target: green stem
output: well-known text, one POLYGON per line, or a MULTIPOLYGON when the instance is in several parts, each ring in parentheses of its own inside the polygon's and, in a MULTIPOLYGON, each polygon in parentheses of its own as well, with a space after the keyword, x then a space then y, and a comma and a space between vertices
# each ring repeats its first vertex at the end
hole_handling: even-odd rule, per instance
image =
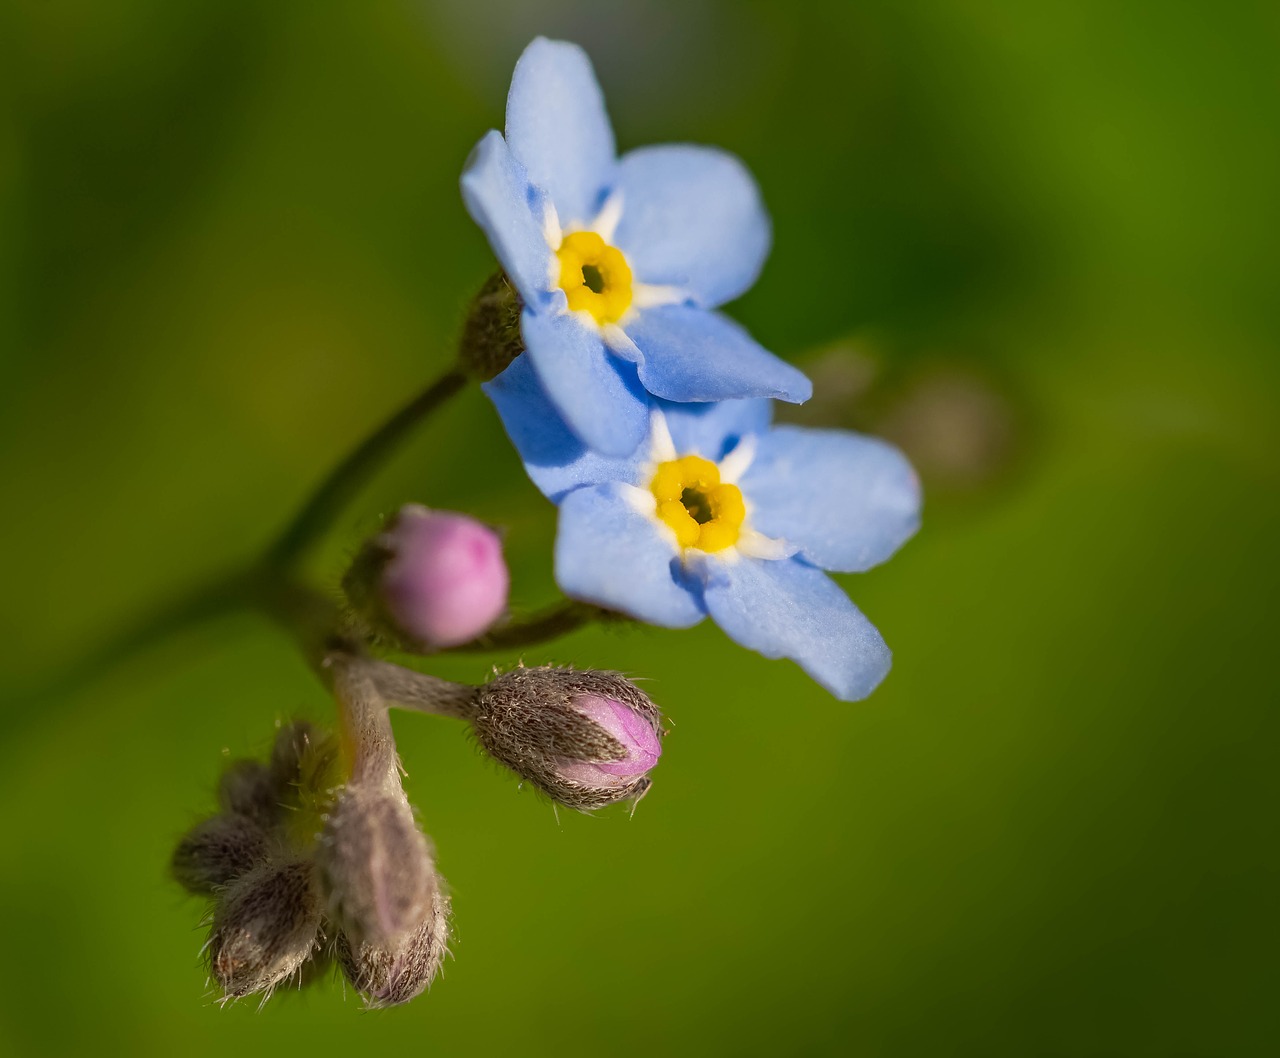
POLYGON ((267 553, 266 564, 269 568, 286 569, 294 567, 307 550, 319 540, 342 510, 391 452, 417 423, 431 414, 461 390, 468 380, 468 375, 454 367, 446 372, 388 420, 339 464, 319 486, 267 553))
POLYGON ((387 706, 365 668, 366 658, 336 650, 325 661, 328 680, 334 695, 339 721, 339 736, 351 783, 399 790, 400 763, 387 706))
MULTIPOLYGON (((91 706, 91 699, 67 700, 124 664, 137 654, 170 636, 227 614, 243 604, 251 591, 251 575, 235 573, 217 577, 178 596, 147 616, 131 623, 83 656, 62 668, 54 679, 45 685, 19 693, 14 707, 6 710, 5 740, 15 745, 22 731, 55 709, 81 710, 91 706)), ((59 717, 59 723, 68 723, 68 713, 59 717)))
POLYGON ((563 600, 523 619, 492 629, 484 635, 464 644, 446 650, 441 653, 461 652, 472 653, 502 651, 537 645, 567 634, 595 621, 625 621, 629 619, 612 611, 572 600, 563 600))
POLYGON ((326 683, 330 681, 324 670, 326 657, 335 652, 361 653, 358 636, 353 636, 341 608, 333 598, 318 589, 269 567, 259 567, 252 594, 247 601, 289 634, 308 663, 326 683))
POLYGON ((429 416, 463 388, 470 376, 457 366, 443 374, 369 436, 328 475, 267 552, 263 562, 244 571, 220 577, 188 593, 115 637, 64 672, 53 685, 43 688, 36 697, 60 697, 70 693, 144 647, 167 634, 250 603, 266 609, 302 639, 310 658, 322 647, 316 614, 337 612, 332 603, 322 596, 310 596, 304 604, 298 597, 304 591, 286 575, 329 528, 339 513, 417 423, 429 416), (281 612, 292 609, 294 618, 307 614, 302 620, 289 621, 281 612), (283 602, 291 596, 293 605, 283 602))

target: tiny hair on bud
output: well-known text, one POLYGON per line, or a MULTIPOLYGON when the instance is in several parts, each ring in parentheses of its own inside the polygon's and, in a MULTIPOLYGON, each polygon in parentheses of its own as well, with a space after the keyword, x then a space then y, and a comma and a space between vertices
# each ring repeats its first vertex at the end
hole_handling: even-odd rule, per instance
POLYGON ((268 857, 269 839, 266 831, 254 820, 243 815, 225 814, 212 817, 199 823, 180 840, 172 856, 171 867, 174 878, 189 891, 196 894, 211 895, 265 862, 268 857))
POLYGON ((329 916, 339 923, 352 942, 392 946, 418 927, 428 913, 438 886, 432 851, 401 791, 353 784, 342 791, 323 828, 317 853, 318 878, 329 916))
POLYGON ((560 804, 586 811, 621 801, 637 801, 652 785, 647 773, 657 764, 661 751, 661 715, 656 705, 628 679, 614 672, 553 667, 519 668, 497 676, 478 691, 473 726, 479 742, 488 753, 560 804))
POLYGON ((231 762, 220 777, 218 793, 219 805, 227 812, 251 819, 268 828, 275 824, 282 812, 282 800, 280 788, 268 766, 259 760, 239 759, 231 762))
POLYGON ((448 898, 438 886, 433 893, 429 912, 421 924, 393 947, 353 942, 341 931, 336 938, 335 957, 349 981, 365 998, 369 1008, 383 1008, 407 1002, 423 992, 435 977, 447 952, 448 928, 448 898))
POLYGON ((318 946, 322 907, 312 879, 313 866, 309 861, 302 860, 258 867, 234 882, 216 905, 208 950, 209 968, 228 999, 256 993, 270 993, 275 987, 300 970, 318 946))
POLYGON ((298 719, 287 723, 280 727, 271 752, 269 767, 273 779, 278 787, 285 790, 298 784, 305 756, 313 743, 324 737, 310 721, 298 719))

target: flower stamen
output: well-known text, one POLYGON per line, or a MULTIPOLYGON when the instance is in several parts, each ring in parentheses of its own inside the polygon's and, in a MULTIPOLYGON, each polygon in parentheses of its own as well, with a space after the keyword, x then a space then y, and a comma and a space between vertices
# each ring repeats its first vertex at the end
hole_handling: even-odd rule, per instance
POLYGON ((650 486, 657 503, 656 512, 660 520, 674 531, 680 547, 712 552, 724 550, 736 544, 745 520, 745 506, 740 489, 735 485, 721 482, 719 469, 715 463, 693 454, 659 464, 650 486))
POLYGON ((620 250, 606 243, 598 233, 591 231, 580 231, 565 235, 556 253, 560 265, 559 284, 566 294, 570 311, 588 311, 601 326, 618 322, 632 305, 632 275, 629 265, 620 250))

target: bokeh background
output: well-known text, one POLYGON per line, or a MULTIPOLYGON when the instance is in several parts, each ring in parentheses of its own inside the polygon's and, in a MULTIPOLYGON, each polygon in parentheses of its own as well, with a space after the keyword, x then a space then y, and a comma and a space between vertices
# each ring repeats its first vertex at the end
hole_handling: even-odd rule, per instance
MULTIPOLYGON (((0 726, 0 1052, 7 1055, 518 1054, 1243 1056, 1275 1053, 1275 729, 1280 453, 1277 290, 1280 20, 1273 3, 939 2, 308 2, 4 0, 0 10, 0 551, 4 555, 0 726), (775 220, 776 246, 759 284, 731 310, 767 345, 813 370, 822 395, 803 417, 878 430, 911 450, 927 485, 926 527, 891 563, 847 585, 896 650, 895 671, 868 703, 837 704, 793 667, 738 650, 716 630, 580 633, 526 656, 642 673, 676 725, 653 790, 636 814, 556 815, 492 766, 449 721, 406 714, 396 720, 410 787, 454 891, 456 954, 428 998, 372 1015, 338 983, 220 1010, 198 961, 200 908, 165 877, 170 845, 205 810, 224 759, 264 749, 280 716, 327 717, 330 705, 283 635, 249 613, 171 628, 140 651, 106 646, 165 604, 254 556, 339 456, 448 362, 466 301, 494 266, 456 191, 467 150, 501 115, 512 62, 537 32, 586 45, 605 88, 621 147, 688 139, 736 150, 757 175, 775 220)), ((410 442, 351 508, 313 572, 332 583, 357 540, 404 499, 467 510, 507 526, 520 606, 549 600, 553 511, 526 482, 489 406, 470 391, 410 442)), ((441 662, 443 675, 480 679, 493 657, 441 662)))

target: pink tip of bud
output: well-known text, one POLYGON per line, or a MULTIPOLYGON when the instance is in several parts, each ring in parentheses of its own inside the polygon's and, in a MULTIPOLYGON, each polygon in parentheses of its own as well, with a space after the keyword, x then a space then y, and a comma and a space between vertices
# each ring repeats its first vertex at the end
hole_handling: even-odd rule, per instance
POLYGON ((413 504, 403 507, 381 538, 392 555, 381 573, 381 600, 389 617, 405 635, 426 647, 442 648, 462 644, 481 634, 503 613, 507 605, 509 577, 499 536, 490 528, 462 514, 435 511, 413 504))
POLYGON ((661 753, 661 744, 651 721, 629 706, 617 700, 590 695, 580 695, 571 702, 575 709, 596 723, 624 747, 627 756, 622 760, 601 762, 563 761, 558 769, 560 776, 569 780, 600 787, 622 785, 646 773, 656 765, 661 753))

